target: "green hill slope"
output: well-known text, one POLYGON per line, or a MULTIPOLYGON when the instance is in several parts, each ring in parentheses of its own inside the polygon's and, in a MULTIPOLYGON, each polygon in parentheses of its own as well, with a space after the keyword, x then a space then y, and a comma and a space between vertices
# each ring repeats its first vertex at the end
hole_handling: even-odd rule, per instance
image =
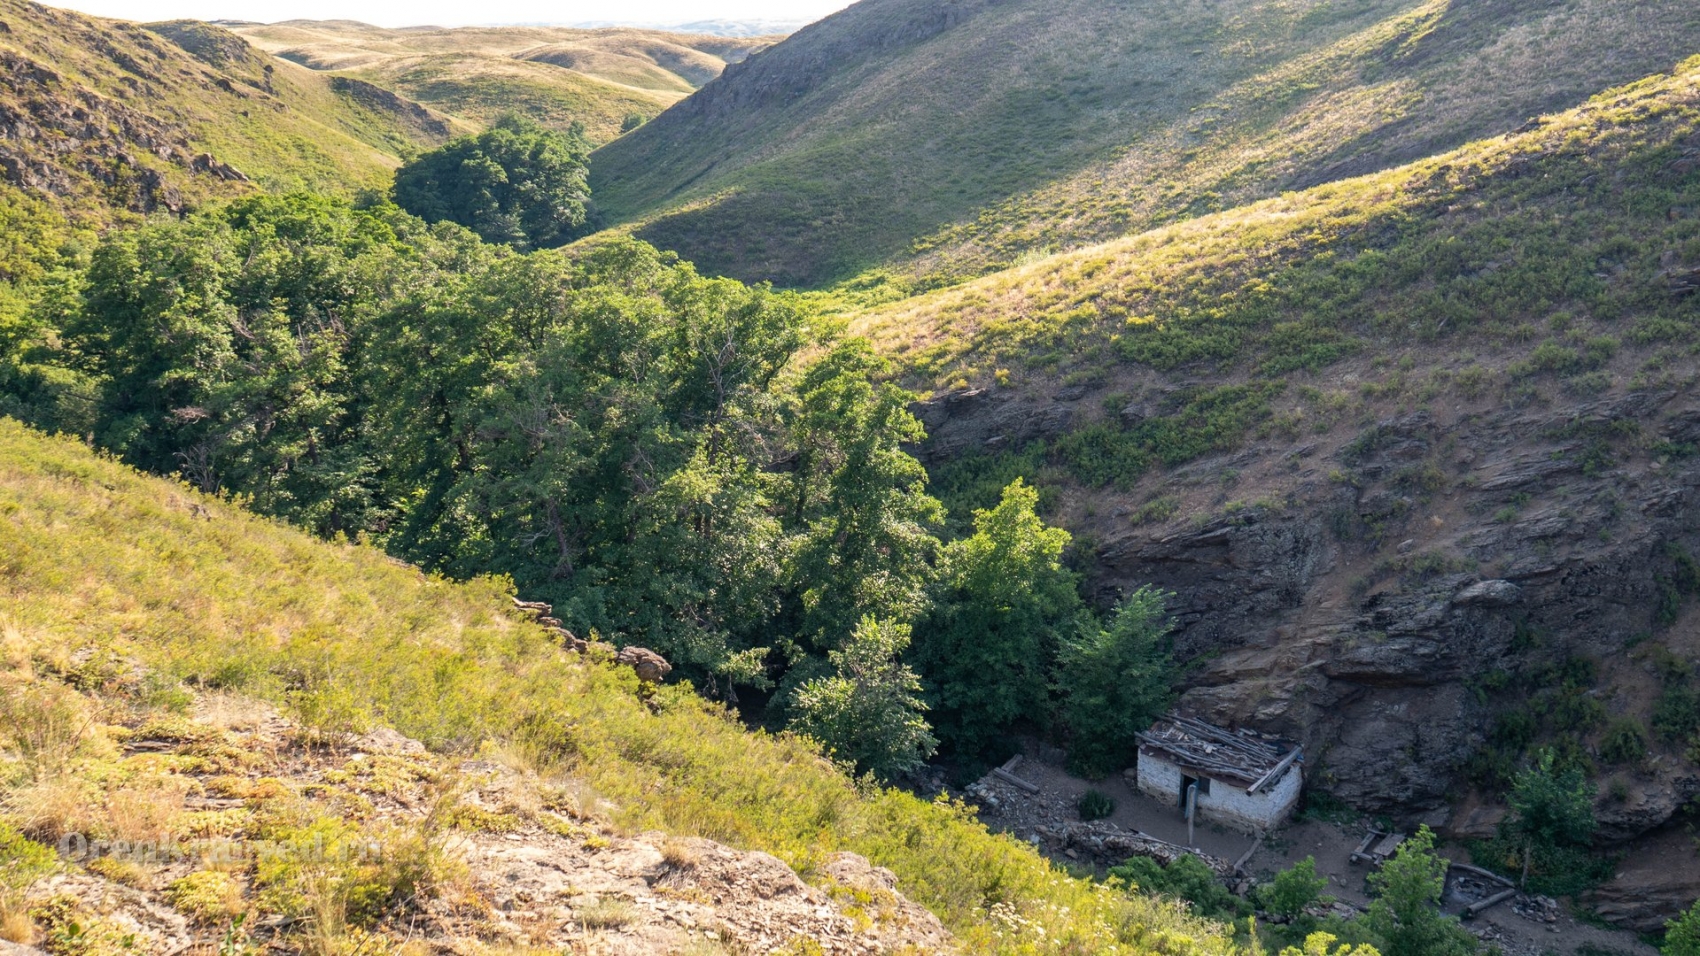
POLYGON ((276 63, 224 29, 189 21, 144 25, 88 17, 17 0, 0 0, 0 128, 0 188, 21 191, 74 217, 104 223, 115 210, 139 213, 158 209, 177 210, 201 201, 264 189, 311 188, 343 193, 386 182, 400 151, 441 142, 453 132, 444 118, 395 96, 373 96, 292 65, 276 63))
POLYGON ((651 118, 721 73, 728 63, 738 62, 775 42, 773 37, 732 38, 624 28, 600 30, 540 27, 384 29, 350 21, 289 21, 268 25, 238 24, 231 28, 264 51, 305 67, 369 81, 480 126, 511 110, 521 112, 537 121, 563 128, 580 121, 594 143, 602 143, 619 136, 629 115, 651 118))
MULTIPOLYGON (((488 580, 461 586, 430 578, 367 547, 327 544, 172 482, 143 476, 68 440, 50 439, 0 418, 0 632, 8 681, 29 680, 29 666, 114 695, 109 721, 171 726, 170 705, 184 696, 180 686, 271 700, 319 732, 389 725, 447 754, 522 754, 624 833, 658 828, 773 853, 809 877, 834 849, 854 848, 898 873, 902 892, 936 911, 972 951, 1020 953, 1222 953, 1230 949, 1213 929, 1166 904, 1069 878, 1012 838, 991 836, 959 808, 859 786, 794 739, 752 733, 681 686, 641 692, 630 675, 563 651, 538 626, 515 619, 504 586, 488 580), (136 664, 149 672, 143 689, 128 697, 114 689, 112 674, 136 664)), ((74 753, 66 769, 107 768, 90 781, 96 787, 138 787, 135 763, 113 776, 112 754, 74 753)), ((0 767, 13 768, 14 732, 40 694, 21 696, 0 715, 0 767)), ((189 762, 148 763, 151 773, 207 775, 210 761, 249 761, 226 750, 189 762)), ((379 930, 397 939, 412 934, 404 911, 418 900, 379 930)), ((287 897, 260 895, 250 903, 263 915, 287 897)), ((358 801, 341 809, 358 826, 358 801)))
POLYGON ((984 273, 1030 253, 1072 247, 1403 162, 1515 128, 1532 115, 1572 106, 1601 89, 1667 68, 1700 47, 1700 9, 1675 0, 1625 5, 1617 0, 1408 0, 1184 5, 1093 0, 931 3, 912 0, 866 0, 737 67, 639 132, 598 152, 592 187, 604 214, 715 272, 803 285, 826 283, 887 263, 935 280, 984 273))
MULTIPOLYGON (((996 488, 1018 475, 1049 489, 1057 520, 1090 549, 1100 596, 1152 584, 1177 593, 1176 655, 1192 662, 1182 709, 1291 735, 1327 761, 1306 784, 1359 808, 1396 815, 1456 810, 1447 833, 1483 835, 1473 809, 1503 800, 1517 771, 1547 747, 1598 782, 1599 841, 1635 855, 1678 821, 1683 798, 1664 775, 1693 773, 1696 587, 1685 574, 1700 546, 1691 488, 1700 467, 1700 369, 1692 343, 1700 329, 1700 57, 1525 128, 1420 161, 1056 256, 854 316, 851 323, 909 369, 913 385, 938 390, 917 412, 929 428, 935 483, 956 508, 995 500, 996 488), (1644 741, 1645 759, 1602 746, 1611 732, 1644 741)), ((1628 879, 1542 865, 1539 878, 1567 893, 1605 878, 1593 900, 1619 924, 1653 931, 1694 900, 1692 855, 1665 872, 1628 879)))

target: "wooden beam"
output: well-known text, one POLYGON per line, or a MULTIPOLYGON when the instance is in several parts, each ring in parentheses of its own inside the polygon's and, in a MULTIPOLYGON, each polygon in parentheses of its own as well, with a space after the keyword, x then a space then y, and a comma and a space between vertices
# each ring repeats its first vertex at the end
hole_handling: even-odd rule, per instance
POLYGON ((1037 794, 1041 792, 1041 788, 1037 785, 1027 781, 999 767, 992 770, 992 774, 998 778, 1019 788, 1031 794, 1037 794))
POLYGON ((1295 746, 1292 752, 1285 757, 1273 768, 1261 778, 1252 784, 1246 791, 1248 795, 1253 794, 1266 785, 1276 780, 1302 756, 1302 747, 1295 746))
POLYGON ((1514 887, 1503 891, 1471 905, 1466 908, 1463 915, 1467 918, 1471 918, 1488 909, 1515 896, 1518 892, 1514 887))
POLYGON ((1256 853, 1261 848, 1264 838, 1264 834, 1259 833, 1252 846, 1234 863, 1233 870, 1235 874, 1241 873, 1245 865, 1256 853))
POLYGON ((1513 880, 1477 866, 1465 863, 1451 862, 1450 867, 1494 881, 1509 887, 1515 885, 1513 880))

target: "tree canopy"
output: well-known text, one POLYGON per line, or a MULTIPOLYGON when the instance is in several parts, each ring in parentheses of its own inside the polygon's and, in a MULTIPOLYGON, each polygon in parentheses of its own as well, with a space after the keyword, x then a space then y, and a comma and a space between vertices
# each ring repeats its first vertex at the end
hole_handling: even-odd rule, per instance
POLYGON ((551 247, 567 241, 586 220, 589 144, 576 129, 570 133, 555 132, 523 117, 511 115, 500 119, 484 133, 454 140, 403 165, 396 173, 392 194, 395 204, 429 222, 450 221, 471 229, 487 241, 522 249, 551 247))
MULTIPOLYGON (((946 513, 908 447, 926 437, 888 363, 866 343, 816 327, 800 296, 701 275, 674 256, 624 237, 523 253, 450 222, 429 224, 401 209, 299 194, 259 197, 106 235, 83 262, 40 272, 26 289, 0 282, 0 408, 50 429, 74 429, 138 466, 184 479, 325 535, 367 539, 428 570, 457 578, 504 575, 575 631, 662 652, 682 677, 732 704, 754 689, 752 717, 803 731, 861 770, 889 776, 929 757, 937 744, 927 716, 960 753, 980 753, 1018 727, 1055 730, 1059 693, 1048 681, 1060 653, 1073 671, 1062 712, 1079 742, 1163 701, 1161 600, 1142 598, 1104 631, 1060 560, 1070 536, 1041 519, 1037 489, 1015 479, 961 540, 946 541, 946 513)), ((531 134, 509 123, 486 137, 503 143, 531 134)))

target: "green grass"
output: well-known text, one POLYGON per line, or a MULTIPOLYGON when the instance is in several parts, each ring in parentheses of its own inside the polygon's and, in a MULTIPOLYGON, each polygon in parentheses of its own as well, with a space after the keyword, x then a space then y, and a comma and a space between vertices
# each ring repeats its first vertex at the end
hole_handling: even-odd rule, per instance
MULTIPOLYGON (((1422 386, 1416 365, 1380 368, 1356 400, 1392 394, 1486 393, 1497 386, 1508 398, 1554 386, 1590 395, 1624 385, 1623 370, 1641 367, 1661 350, 1690 341, 1700 316, 1700 300, 1672 291, 1669 275, 1700 266, 1700 219, 1676 212, 1700 206, 1700 182, 1691 172, 1700 120, 1700 62, 1612 92, 1516 137, 1484 141, 1398 169, 1319 187, 1025 266, 954 288, 865 310, 850 322, 906 367, 918 388, 990 384, 1001 377, 1023 382, 1106 381, 1128 374, 1168 383, 1150 418, 1131 426, 1096 418, 1055 444, 1054 455, 1087 484, 1129 484, 1153 464, 1173 465, 1260 433, 1296 434, 1337 421, 1343 398, 1307 383, 1346 359, 1416 348, 1443 365, 1446 355, 1479 348, 1495 357, 1489 367, 1438 368, 1422 386)), ((1585 453, 1609 457, 1615 434, 1587 437, 1585 453)))
POLYGON ((937 912, 973 951, 1016 953, 1229 952, 1219 929, 1156 901, 1071 878, 1011 838, 990 835, 961 808, 855 783, 798 740, 749 732, 724 712, 675 685, 644 699, 631 673, 562 652, 539 629, 508 616, 508 588, 492 579, 459 585, 428 577, 368 547, 322 542, 167 481, 140 475, 71 441, 47 438, 0 419, 0 635, 8 646, 47 649, 64 658, 88 647, 154 667, 157 686, 172 680, 277 701, 301 718, 333 729, 385 722, 443 752, 469 752, 490 741, 516 747, 582 780, 591 793, 613 804, 615 822, 634 829, 657 828, 772 852, 806 875, 833 850, 852 849, 899 873, 901 891, 937 912))
POLYGON ((902 288, 922 288, 1310 186, 1389 167, 1517 127, 1530 116, 1576 105, 1600 89, 1670 67, 1700 44, 1700 19, 1681 1, 1577 0, 1563 4, 1410 0, 1141 4, 1076 0, 969 5, 947 23, 938 5, 913 1, 863 5, 788 40, 732 78, 596 154, 592 186, 606 215, 711 272, 818 288, 888 264, 902 288))

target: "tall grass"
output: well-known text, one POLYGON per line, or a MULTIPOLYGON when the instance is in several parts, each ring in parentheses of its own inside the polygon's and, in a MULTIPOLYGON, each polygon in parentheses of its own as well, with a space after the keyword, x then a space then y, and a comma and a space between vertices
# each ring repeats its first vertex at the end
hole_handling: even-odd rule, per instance
POLYGON ((187 682, 270 699, 316 721, 389 724, 439 750, 470 750, 486 742, 512 746, 579 779, 597 799, 610 802, 616 824, 700 836, 773 853, 807 875, 833 851, 852 850, 896 871, 905 894, 931 908, 975 951, 1006 953, 1222 953, 1232 948, 1223 930, 1161 902, 1072 878, 1009 837, 989 834, 963 808, 852 782, 801 740, 746 731, 730 714, 677 686, 645 698, 631 673, 561 651, 536 628, 508 616, 509 588, 494 579, 458 585, 432 578, 358 543, 326 544, 170 482, 142 476, 67 439, 47 438, 0 418, 0 628, 33 653, 67 655, 88 646, 128 656, 187 682))

